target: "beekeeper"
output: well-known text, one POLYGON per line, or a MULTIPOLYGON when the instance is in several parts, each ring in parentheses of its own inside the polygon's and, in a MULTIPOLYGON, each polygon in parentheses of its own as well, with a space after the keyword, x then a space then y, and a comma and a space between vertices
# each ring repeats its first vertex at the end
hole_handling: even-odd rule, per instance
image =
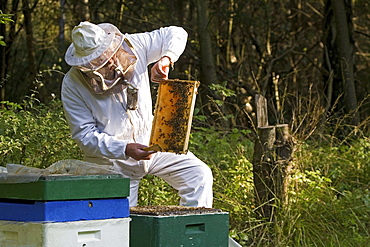
POLYGON ((213 178, 210 168, 190 152, 181 155, 172 153, 149 151, 143 150, 149 143, 152 121, 152 103, 148 72, 148 65, 154 63, 151 72, 151 81, 159 81, 168 78, 169 68, 176 61, 185 49, 187 38, 187 32, 182 28, 173 26, 161 28, 150 32, 134 34, 122 34, 113 24, 105 23, 96 25, 89 22, 82 22, 77 26, 71 32, 72 42, 65 54, 65 62, 72 67, 64 77, 61 94, 65 115, 71 131, 72 137, 83 151, 85 160, 98 164, 112 164, 115 170, 130 179, 130 206, 135 206, 137 202, 139 183, 141 178, 147 174, 151 174, 162 178, 178 191, 181 206, 212 207, 212 188, 213 178))

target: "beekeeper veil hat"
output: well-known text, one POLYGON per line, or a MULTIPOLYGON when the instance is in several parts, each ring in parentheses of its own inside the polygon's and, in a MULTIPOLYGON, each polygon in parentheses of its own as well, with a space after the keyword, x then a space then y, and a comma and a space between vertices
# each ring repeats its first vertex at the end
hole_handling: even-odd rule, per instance
POLYGON ((96 70, 104 66, 109 59, 115 54, 122 44, 125 36, 120 32, 118 28, 111 24, 107 23, 102 23, 98 25, 85 21, 74 27, 71 34, 72 43, 68 48, 65 55, 65 60, 68 65, 76 67, 81 67, 86 70, 96 70))

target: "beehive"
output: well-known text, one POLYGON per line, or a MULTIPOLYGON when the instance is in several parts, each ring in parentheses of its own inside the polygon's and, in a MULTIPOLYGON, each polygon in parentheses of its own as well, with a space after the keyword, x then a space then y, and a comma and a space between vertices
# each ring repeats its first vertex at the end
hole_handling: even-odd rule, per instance
POLYGON ((200 207, 164 206, 145 206, 141 207, 130 207, 131 216, 130 235, 130 247, 162 247, 185 246, 202 246, 223 247, 228 246, 228 213, 217 209, 212 209, 200 207))
POLYGON ((169 80, 161 81, 159 86, 156 104, 155 108, 153 125, 151 135, 150 146, 156 146, 161 151, 177 153, 187 153, 192 120, 197 91, 200 84, 198 81, 179 80, 177 79, 173 80, 169 80))

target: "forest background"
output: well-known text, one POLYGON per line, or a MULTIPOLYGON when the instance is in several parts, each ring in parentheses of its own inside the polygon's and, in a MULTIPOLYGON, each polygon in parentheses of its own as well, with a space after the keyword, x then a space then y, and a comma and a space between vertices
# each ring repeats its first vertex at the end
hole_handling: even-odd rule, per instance
MULTIPOLYGON (((0 35, 0 142, 1 166, 12 163, 44 168, 61 159, 82 159, 82 155, 71 138, 63 114, 60 98, 61 81, 68 68, 63 59, 65 50, 70 45, 70 30, 81 21, 88 20, 94 23, 111 22, 124 33, 144 32, 170 25, 183 26, 189 34, 187 48, 170 74, 170 78, 201 81, 193 123, 193 129, 189 148, 210 166, 214 173, 215 207, 230 213, 230 235, 244 246, 366 246, 370 246, 370 153, 369 129, 370 31, 370 2, 366 0, 210 0, 156 0, 136 1, 114 0, 20 0, 1 0, 0 5, 1 14, 0 35), (254 144, 257 138, 255 97, 258 93, 267 98, 269 124, 287 124, 294 141, 294 154, 289 161, 291 165, 287 204, 280 210, 276 210, 274 223, 258 217, 254 194, 252 161, 254 144)), ((176 193, 158 178, 148 176, 141 182, 140 205, 178 204, 176 193)), ((157 90, 153 87, 154 98, 157 90)))

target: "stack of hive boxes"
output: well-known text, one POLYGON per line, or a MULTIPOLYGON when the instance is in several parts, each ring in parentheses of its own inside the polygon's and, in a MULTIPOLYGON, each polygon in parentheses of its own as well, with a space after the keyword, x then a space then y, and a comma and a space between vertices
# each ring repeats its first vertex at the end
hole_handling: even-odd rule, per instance
POLYGON ((58 247, 75 246, 88 247, 129 246, 129 233, 130 215, 128 198, 129 194, 129 179, 123 178, 119 175, 86 175, 82 176, 60 175, 41 177, 36 182, 20 183, 0 183, 0 246, 13 247, 27 246, 44 247, 58 247))

